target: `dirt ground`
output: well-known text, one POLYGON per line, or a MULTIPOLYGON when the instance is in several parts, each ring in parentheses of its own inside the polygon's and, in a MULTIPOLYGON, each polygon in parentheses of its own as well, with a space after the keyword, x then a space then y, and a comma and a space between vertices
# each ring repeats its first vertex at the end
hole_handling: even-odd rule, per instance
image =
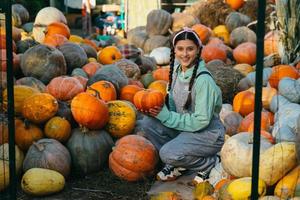
POLYGON ((17 198, 19 200, 37 200, 41 199, 46 200, 106 200, 148 200, 149 198, 146 193, 154 182, 154 179, 150 179, 137 182, 129 182, 121 180, 117 177, 106 167, 103 171, 99 172, 100 173, 90 175, 83 178, 70 177, 67 181, 64 190, 56 194, 50 196, 39 198, 30 196, 26 194, 19 188, 17 198))

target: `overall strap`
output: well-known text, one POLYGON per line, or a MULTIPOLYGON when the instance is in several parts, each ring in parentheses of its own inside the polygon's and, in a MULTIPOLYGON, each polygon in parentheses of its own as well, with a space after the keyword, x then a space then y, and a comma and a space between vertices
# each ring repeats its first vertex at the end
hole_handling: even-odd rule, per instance
POLYGON ((198 74, 197 74, 196 78, 198 78, 200 75, 207 74, 212 77, 212 75, 207 71, 202 71, 198 74))

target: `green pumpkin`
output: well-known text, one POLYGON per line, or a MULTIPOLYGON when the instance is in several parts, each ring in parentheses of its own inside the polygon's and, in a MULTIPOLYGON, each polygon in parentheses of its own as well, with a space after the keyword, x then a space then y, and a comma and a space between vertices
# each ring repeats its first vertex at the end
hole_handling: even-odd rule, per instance
POLYGON ((112 150, 114 143, 110 135, 106 131, 102 130, 90 130, 77 128, 72 130, 71 136, 67 143, 67 147, 71 153, 72 161, 72 165, 74 170, 74 174, 78 176, 83 176, 95 172, 99 172, 104 165, 108 162, 108 158, 109 154, 112 150))

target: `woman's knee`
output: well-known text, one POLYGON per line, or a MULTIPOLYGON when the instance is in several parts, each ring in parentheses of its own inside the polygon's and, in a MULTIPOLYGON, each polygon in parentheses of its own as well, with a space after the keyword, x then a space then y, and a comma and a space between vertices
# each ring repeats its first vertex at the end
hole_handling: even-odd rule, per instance
POLYGON ((184 155, 180 154, 180 152, 176 151, 175 148, 171 147, 168 147, 170 146, 166 144, 162 146, 159 152, 160 158, 161 159, 163 163, 168 164, 174 166, 181 166, 181 164, 184 159, 184 155))

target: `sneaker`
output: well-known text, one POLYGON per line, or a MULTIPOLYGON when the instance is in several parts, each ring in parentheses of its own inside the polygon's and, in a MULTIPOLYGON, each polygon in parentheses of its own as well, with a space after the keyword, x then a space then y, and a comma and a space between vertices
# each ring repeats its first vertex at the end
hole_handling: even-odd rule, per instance
POLYGON ((198 172, 197 173, 197 174, 194 178, 192 182, 194 186, 195 185, 196 185, 200 183, 208 180, 209 176, 209 172, 205 171, 200 171, 198 172))
POLYGON ((165 166, 161 171, 157 173, 157 180, 164 181, 171 181, 177 179, 177 177, 181 176, 183 174, 181 173, 187 170, 184 168, 176 167, 169 165, 165 165, 165 166))

